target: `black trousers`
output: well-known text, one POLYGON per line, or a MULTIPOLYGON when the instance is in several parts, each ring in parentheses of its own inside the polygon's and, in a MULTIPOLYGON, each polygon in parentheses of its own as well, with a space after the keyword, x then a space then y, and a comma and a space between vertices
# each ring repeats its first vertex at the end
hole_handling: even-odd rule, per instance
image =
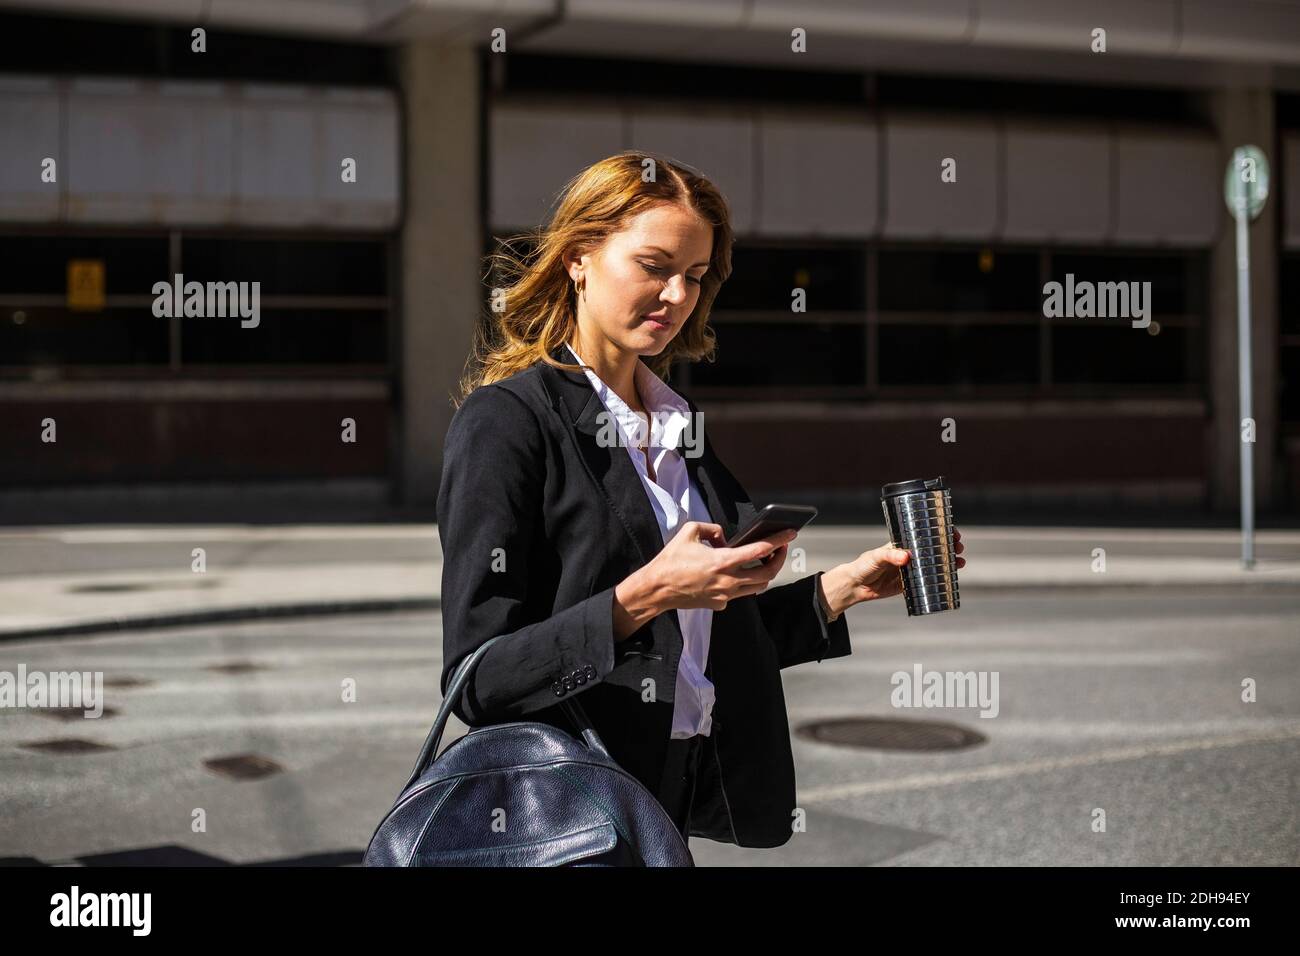
POLYGON ((705 736, 696 734, 688 738, 674 738, 669 741, 666 763, 657 797, 682 834, 684 839, 689 838, 690 809, 700 762, 706 745, 705 736))

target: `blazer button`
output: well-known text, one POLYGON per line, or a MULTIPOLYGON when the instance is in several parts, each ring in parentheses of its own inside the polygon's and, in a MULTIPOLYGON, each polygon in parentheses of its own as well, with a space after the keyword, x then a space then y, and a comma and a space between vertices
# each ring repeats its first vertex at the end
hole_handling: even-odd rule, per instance
POLYGON ((552 689, 556 696, 563 696, 565 692, 563 685, 558 680, 552 684, 552 689))
POLYGON ((563 684, 566 691, 570 691, 574 689, 575 685, 573 679, 567 675, 564 679, 563 684))
POLYGON ((585 676, 589 679, 594 679, 597 675, 596 668, 592 665, 587 665, 585 671, 585 676))
POLYGON ((575 676, 574 680, 577 685, 583 685, 587 682, 587 678, 584 672, 575 672, 575 676))

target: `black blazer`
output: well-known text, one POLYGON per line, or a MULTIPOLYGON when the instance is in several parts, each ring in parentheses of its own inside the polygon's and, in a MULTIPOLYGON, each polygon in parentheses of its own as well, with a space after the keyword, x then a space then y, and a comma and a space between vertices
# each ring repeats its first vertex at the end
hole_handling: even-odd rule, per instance
MULTIPOLYGON (((604 406, 584 373, 566 373, 539 363, 506 379, 474 390, 455 413, 446 437, 436 517, 442 546, 443 694, 457 665, 493 635, 510 634, 486 655, 453 712, 470 727, 519 719, 544 721, 574 734, 558 703, 577 697, 616 761, 657 796, 671 732, 676 676, 684 642, 676 611, 660 614, 621 643, 613 638, 613 588, 663 548, 662 534, 627 448, 597 442, 604 406)), ((780 668, 851 654, 845 618, 826 625, 816 598, 815 574, 729 603, 713 616, 707 675, 716 688, 715 706, 692 809, 691 835, 751 847, 782 846, 791 836, 795 794, 793 762, 780 668)), ((729 538, 756 510, 742 486, 713 453, 705 428, 701 455, 684 459, 712 518, 729 538)), ((562 345, 551 354, 559 360, 572 360, 562 345)))

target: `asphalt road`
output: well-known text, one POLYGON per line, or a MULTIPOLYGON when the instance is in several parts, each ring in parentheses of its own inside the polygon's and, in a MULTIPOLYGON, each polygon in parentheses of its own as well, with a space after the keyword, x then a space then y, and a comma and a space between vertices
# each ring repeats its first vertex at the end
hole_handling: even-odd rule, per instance
MULTIPOLYGON (((959 611, 913 621, 895 600, 852 608, 853 655, 784 671, 805 830, 778 849, 743 849, 693 838, 690 845, 699 865, 1296 865, 1300 851, 1300 594, 1200 595, 1186 589, 970 595, 959 611), (794 731, 813 720, 861 716, 954 722, 983 734, 985 743, 954 751, 890 752, 817 743, 794 731), (922 669, 998 672, 998 716, 979 717, 979 707, 902 709, 891 706, 891 673, 922 669), (1257 701, 1240 700, 1244 678, 1257 681, 1257 701), (1105 811, 1106 832, 1093 831, 1098 808, 1105 811)), ((0 857, 50 863, 355 863, 408 773, 436 709, 441 627, 435 612, 276 621, 0 644, 0 670, 103 670, 109 714, 95 720, 0 708, 0 857), (205 767, 204 760, 250 754, 271 760, 281 769, 261 779, 232 779, 205 767), (88 740, 114 749, 79 753, 45 753, 29 745, 66 738, 88 740), (342 701, 343 681, 356 681, 356 702, 342 701), (206 829, 194 832, 200 808, 206 829)))

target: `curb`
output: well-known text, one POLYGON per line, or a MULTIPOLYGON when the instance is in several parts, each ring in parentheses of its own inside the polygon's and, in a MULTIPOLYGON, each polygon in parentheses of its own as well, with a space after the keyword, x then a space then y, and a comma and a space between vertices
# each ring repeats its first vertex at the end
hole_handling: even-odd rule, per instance
POLYGON ((174 627, 194 626, 218 623, 271 619, 438 609, 441 605, 440 598, 396 598, 377 600, 329 601, 304 602, 293 604, 257 605, 94 620, 62 625, 42 626, 0 631, 0 642, 49 637, 75 636, 174 627))
MULTIPOLYGON (((0 630, 0 642, 56 637, 105 634, 129 631, 287 618, 411 611, 438 610, 441 606, 440 597, 409 597, 372 600, 313 601, 287 604, 256 605, 93 620, 67 624, 0 630)), ((1193 589, 1199 596, 1228 597, 1243 594, 1300 592, 1300 582, 1256 580, 1235 582, 1117 582, 1104 584, 1056 582, 1033 584, 967 584, 964 596, 985 595, 1025 596, 1047 592, 1072 592, 1071 596, 1088 592, 1132 594, 1151 589, 1184 591, 1193 589)))
POLYGON ((1282 593, 1289 591, 1300 594, 1300 582, 1285 580, 1249 580, 1237 582, 1220 581, 1211 583, 1195 581, 1144 581, 1085 584, 1065 582, 1048 582, 1030 585, 1022 584, 1012 584, 966 585, 965 593, 996 594, 1010 593, 1021 594, 1048 591, 1056 592, 1067 591, 1078 593, 1095 592, 1104 593, 1158 590, 1194 591, 1201 594, 1220 597, 1243 593, 1275 592, 1282 593))

